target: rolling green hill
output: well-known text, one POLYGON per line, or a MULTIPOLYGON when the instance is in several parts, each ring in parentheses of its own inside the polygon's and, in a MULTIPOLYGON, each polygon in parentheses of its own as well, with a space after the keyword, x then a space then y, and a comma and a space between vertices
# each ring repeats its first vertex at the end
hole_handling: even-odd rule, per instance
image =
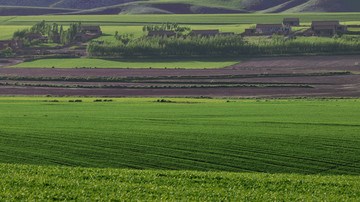
MULTIPOLYGON (((150 0, 146 1, 142 0, 51 0, 47 1, 43 0, 34 1, 20 0, 0 0, 1 9, 0 10, 0 15, 10 15, 5 6, 16 6, 19 10, 11 10, 11 15, 28 15, 22 12, 24 6, 29 7, 59 8, 70 9, 78 9, 81 11, 64 11, 63 14, 184 14, 213 13, 232 13, 257 12, 268 13, 291 12, 353 12, 360 11, 360 2, 357 0, 270 0, 183 0, 150 0)), ((52 14, 57 13, 50 9, 48 13, 40 12, 38 14, 52 14)))

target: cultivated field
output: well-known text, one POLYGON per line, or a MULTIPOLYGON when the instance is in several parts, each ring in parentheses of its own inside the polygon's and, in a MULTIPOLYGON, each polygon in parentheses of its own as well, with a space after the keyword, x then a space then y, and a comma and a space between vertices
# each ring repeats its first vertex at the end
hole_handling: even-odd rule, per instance
POLYGON ((358 132, 360 128, 359 122, 360 104, 359 100, 237 100, 213 99, 189 99, 169 98, 160 103, 162 98, 106 98, 100 98, 4 97, 0 100, 0 128, 1 144, 0 162, 13 163, 47 165, 61 165, 90 167, 183 170, 286 173, 317 174, 360 174, 360 156, 358 132))
POLYGON ((0 196, 0 200, 110 200, 122 200, 159 201, 163 200, 170 201, 188 200, 193 201, 210 201, 214 200, 235 201, 245 200, 258 201, 272 201, 276 200, 293 201, 301 200, 310 201, 357 201, 360 197, 358 189, 360 180, 359 176, 340 175, 336 176, 332 175, 327 176, 313 175, 286 174, 241 173, 219 172, 175 171, 111 169, 93 169, 83 168, 22 165, 0 164, 0 176, 2 180, 0 196))
MULTIPOLYGON (((93 59, 89 58, 63 59, 43 59, 21 63, 29 58, 5 58, 0 60, 0 166, 0 200, 105 200, 120 199, 124 200, 169 201, 187 200, 194 201, 231 200, 279 201, 313 200, 360 201, 359 185, 360 163, 360 99, 360 57, 356 55, 335 56, 313 56, 212 59, 93 59)), ((218 29, 222 31, 239 33, 257 23, 280 23, 284 17, 299 17, 304 24, 316 20, 338 20, 346 24, 360 24, 359 13, 307 14, 182 15, 54 16, 0 17, 0 39, 9 39, 14 30, 30 26, 42 20, 67 25, 72 22, 82 21, 83 25, 100 25, 105 35, 96 40, 114 41, 114 31, 142 36, 142 25, 167 22, 176 22, 197 29, 218 29)))
POLYGON ((189 69, 205 69, 220 68, 232 65, 239 63, 242 59, 232 59, 234 58, 226 59, 117 59, 119 60, 113 59, 101 59, 79 58, 74 59, 70 58, 68 59, 47 59, 37 60, 30 62, 26 62, 10 67, 15 67, 28 68, 26 67, 35 68, 84 68, 82 67, 89 68, 139 68, 143 69, 156 68, 162 68, 160 69, 168 68, 172 69, 176 68, 189 69))
MULTIPOLYGON (((110 61, 113 65, 124 64, 133 68, 93 68, 97 63, 86 63, 94 66, 90 68, 42 68, 0 68, 0 95, 42 95, 65 96, 84 96, 125 97, 154 97, 158 96, 173 97, 197 97, 202 96, 206 97, 263 98, 294 97, 358 97, 360 93, 359 82, 360 84, 359 69, 360 58, 356 56, 300 56, 302 57, 262 58, 248 59, 233 65, 229 62, 227 67, 218 69, 208 69, 214 65, 226 65, 227 62, 209 61, 190 62, 151 63, 152 67, 140 68, 151 64, 137 62, 130 64, 110 61), (206 69, 194 69, 202 66, 206 64, 206 69)), ((70 59, 70 64, 65 60, 60 63, 78 66, 82 65, 78 61, 98 61, 99 67, 108 63, 93 59, 70 59)), ((43 64, 48 67, 55 65, 51 63, 45 64, 43 60, 33 61, 33 64, 43 64)), ((20 65, 32 64, 31 62, 20 65)))

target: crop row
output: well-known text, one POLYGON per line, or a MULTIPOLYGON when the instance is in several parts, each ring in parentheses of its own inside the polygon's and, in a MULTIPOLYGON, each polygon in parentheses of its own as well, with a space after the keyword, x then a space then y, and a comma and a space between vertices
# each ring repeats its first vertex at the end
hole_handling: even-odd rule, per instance
POLYGON ((10 164, 0 164, 0 177, 3 181, 0 185, 0 200, 8 201, 31 200, 78 200, 82 201, 93 200, 125 200, 156 201, 162 200, 171 201, 183 200, 188 201, 212 201, 216 200, 231 201, 242 201, 246 200, 257 201, 273 201, 277 200, 288 201, 358 201, 360 197, 358 189, 360 180, 359 176, 330 176, 286 174, 240 173, 218 172, 177 171, 159 170, 136 170, 107 168, 101 169, 58 166, 42 166, 10 164))
POLYGON ((199 80, 204 79, 224 79, 247 78, 252 78, 275 77, 298 77, 321 76, 330 76, 345 75, 349 75, 352 73, 348 71, 340 71, 336 72, 332 72, 312 73, 304 73, 282 74, 256 74, 234 75, 222 75, 200 76, 154 76, 132 77, 73 77, 39 77, 17 76, 0 76, 0 80, 5 80, 28 81, 64 81, 85 82, 138 82, 143 81, 148 82, 152 80, 174 80, 191 79, 195 79, 199 80))
POLYGON ((216 103, 196 102, 192 103, 182 102, 167 102, 168 99, 158 100, 114 102, 105 103, 101 102, 85 101, 78 104, 67 102, 46 102, 5 98, 0 100, 0 130, 0 150, 0 162, 93 167, 105 167, 147 169, 193 170, 209 171, 214 170, 222 171, 286 173, 321 174, 360 174, 360 140, 358 134, 360 127, 358 114, 360 109, 359 102, 315 100, 294 100, 274 102, 222 102, 216 103))
POLYGON ((29 83, 20 83, 18 82, 14 83, 10 83, 4 82, 6 83, 0 83, 0 86, 20 86, 43 87, 47 87, 70 88, 130 88, 141 89, 164 88, 249 88, 247 87, 256 88, 279 87, 290 87, 309 88, 313 88, 312 86, 305 84, 278 84, 274 83, 262 84, 222 84, 200 85, 162 85, 138 86, 116 85, 82 85, 78 84, 74 85, 52 84, 29 83))

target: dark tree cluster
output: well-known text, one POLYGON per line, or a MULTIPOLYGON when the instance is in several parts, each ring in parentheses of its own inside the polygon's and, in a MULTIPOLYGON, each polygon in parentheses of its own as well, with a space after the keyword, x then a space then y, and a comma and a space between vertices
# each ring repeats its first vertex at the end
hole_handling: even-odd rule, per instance
POLYGON ((167 22, 160 25, 155 25, 151 24, 143 26, 143 32, 154 31, 174 31, 178 33, 181 33, 186 31, 190 31, 191 29, 188 27, 178 25, 180 24, 175 23, 171 23, 167 22))
POLYGON ((80 32, 81 22, 77 23, 72 23, 67 30, 64 30, 63 25, 59 25, 56 23, 50 24, 45 21, 43 21, 34 25, 29 29, 25 29, 16 31, 13 35, 13 38, 18 39, 22 39, 28 43, 30 43, 26 38, 27 33, 28 34, 34 34, 32 33, 40 34, 44 36, 47 36, 50 42, 67 44, 70 43, 75 40, 76 35, 80 32))
POLYGON ((253 55, 284 55, 293 54, 326 53, 354 53, 360 51, 360 41, 349 39, 347 36, 325 40, 314 40, 286 39, 282 36, 273 36, 272 40, 245 41, 242 37, 234 35, 228 36, 218 35, 210 38, 197 36, 191 37, 145 37, 125 42, 120 41, 109 43, 105 42, 104 44, 91 43, 88 47, 88 52, 90 56, 97 57, 125 57, 132 56, 159 57, 168 56, 195 57, 199 56, 204 57, 233 57, 253 55))

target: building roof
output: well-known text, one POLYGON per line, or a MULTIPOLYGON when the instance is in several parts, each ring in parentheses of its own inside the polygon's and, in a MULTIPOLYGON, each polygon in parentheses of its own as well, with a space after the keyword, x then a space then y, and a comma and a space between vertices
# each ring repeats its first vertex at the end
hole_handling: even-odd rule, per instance
POLYGON ((332 26, 339 25, 339 21, 313 21, 312 24, 312 26, 332 26))
POLYGON ((293 21, 298 22, 300 21, 299 18, 285 18, 284 17, 283 22, 295 22, 293 21))
POLYGON ((335 28, 334 25, 322 25, 320 26, 316 26, 316 30, 333 30, 335 28))
POLYGON ((197 35, 206 34, 219 34, 219 30, 218 29, 216 30, 193 30, 192 32, 197 35))
POLYGON ((49 38, 45 36, 40 35, 42 34, 36 33, 29 33, 31 34, 26 34, 26 36, 24 36, 30 40, 36 39, 45 40, 49 38))
POLYGON ((100 26, 81 26, 81 30, 100 30, 100 26))
POLYGON ((173 35, 177 34, 173 31, 149 31, 148 35, 152 36, 157 35, 173 35))
POLYGON ((258 24, 257 23, 256 28, 279 28, 284 26, 281 24, 258 24))
POLYGON ((13 42, 10 40, 0 40, 0 44, 7 44, 13 42))
POLYGON ((30 33, 25 35, 27 36, 25 37, 30 38, 38 38, 42 37, 42 35, 38 33, 30 33))

